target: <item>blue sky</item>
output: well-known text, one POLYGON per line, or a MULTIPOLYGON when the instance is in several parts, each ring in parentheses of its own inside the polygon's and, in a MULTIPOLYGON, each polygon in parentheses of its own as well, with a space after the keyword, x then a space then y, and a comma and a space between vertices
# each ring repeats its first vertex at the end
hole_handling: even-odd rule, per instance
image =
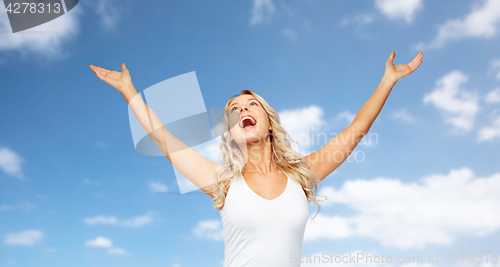
MULTIPOLYGON (((483 253, 482 267, 500 266, 491 262, 492 253, 500 253, 500 156, 500 54, 498 50, 500 25, 500 0, 451 1, 407 0, 342 1, 284 0, 228 1, 142 1, 90 0, 81 2, 66 15, 26 31, 13 34, 5 12, 0 11, 0 78, 2 87, 0 153, 0 266, 148 266, 152 267, 221 266, 224 255, 220 217, 210 198, 199 191, 186 194, 179 194, 173 167, 166 158, 139 155, 135 150, 130 128, 126 102, 117 91, 97 78, 87 65, 92 64, 117 71, 125 61, 138 91, 175 76, 195 71, 207 110, 222 108, 227 99, 245 89, 255 90, 277 110, 290 133, 298 135, 310 129, 329 135, 343 130, 379 84, 391 50, 396 52, 395 64, 409 63, 420 50, 424 52, 423 63, 415 72, 397 83, 369 133, 347 161, 321 183, 319 193, 329 196, 314 224, 307 224, 303 256, 328 254, 341 255, 358 252, 388 256, 423 256, 424 263, 416 265, 442 266, 448 253, 483 253), (439 263, 427 264, 428 253, 439 254, 439 263)), ((308 151, 320 149, 312 134, 300 144, 308 151)), ((323 263, 302 266, 330 266, 323 263)), ((317 211, 311 204, 311 216, 317 211)))

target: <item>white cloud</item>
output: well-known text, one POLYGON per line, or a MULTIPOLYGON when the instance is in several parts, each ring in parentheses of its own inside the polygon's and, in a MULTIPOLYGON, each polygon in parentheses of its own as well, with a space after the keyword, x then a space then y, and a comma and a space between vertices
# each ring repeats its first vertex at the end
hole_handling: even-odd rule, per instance
POLYGON ((108 144, 100 141, 96 141, 95 140, 94 145, 101 148, 108 148, 111 146, 108 144))
POLYGON ((15 208, 11 205, 7 205, 3 204, 1 205, 0 206, 0 210, 4 211, 9 210, 11 210, 15 208))
POLYGON ((388 179, 379 177, 372 180, 356 180, 346 181, 341 188, 337 190, 332 187, 325 187, 318 193, 329 197, 323 204, 324 207, 340 204, 346 205, 358 213, 349 217, 319 215, 312 224, 309 220, 306 229, 305 240, 314 240, 322 238, 331 239, 359 236, 378 240, 382 245, 396 247, 400 249, 423 248, 429 245, 451 245, 458 236, 465 235, 477 237, 486 236, 500 229, 500 213, 490 211, 497 210, 500 202, 500 172, 487 177, 477 177, 469 168, 464 168, 452 170, 446 175, 436 174, 424 176, 415 182, 407 183, 397 179, 388 179))
POLYGON ((29 202, 24 202, 13 205, 0 204, 0 211, 5 211, 9 210, 20 209, 28 211, 35 208, 35 205, 29 202))
POLYGON ((500 114, 498 114, 497 110, 494 110, 491 115, 492 120, 491 125, 480 128, 478 133, 477 140, 478 141, 487 141, 492 140, 496 138, 500 138, 500 114))
POLYGON ((415 122, 416 120, 414 116, 408 113, 409 112, 405 109, 394 110, 390 115, 390 118, 396 119, 411 123, 415 122))
POLYGON ((102 236, 100 236, 92 240, 87 241, 85 244, 86 246, 93 247, 108 248, 107 252, 110 254, 121 255, 125 255, 129 254, 125 249, 121 248, 113 247, 113 241, 109 239, 102 236))
POLYGON ((100 224, 115 225, 119 225, 127 227, 137 227, 149 224, 152 222, 152 215, 153 214, 149 213, 148 214, 141 216, 139 216, 125 220, 121 221, 114 216, 105 216, 103 215, 90 218, 85 218, 84 221, 87 225, 95 225, 100 224))
POLYGON ((492 90, 486 95, 485 100, 486 103, 500 103, 500 87, 492 90))
POLYGON ((122 221, 121 225, 129 227, 137 227, 149 224, 152 222, 152 216, 151 214, 147 214, 143 216, 140 216, 130 219, 122 221))
POLYGON ((498 23, 500 20, 500 1, 496 0, 486 0, 482 1, 474 1, 471 5, 471 12, 466 15, 462 18, 451 19, 447 21, 439 27, 437 35, 428 45, 421 42, 414 47, 418 50, 426 50, 432 48, 441 48, 446 43, 452 40, 458 40, 466 38, 490 38, 496 35, 497 31, 498 23))
POLYGON ((89 185, 96 186, 100 186, 99 182, 93 181, 92 181, 89 179, 85 178, 84 181, 84 183, 89 185))
POLYGON ((206 238, 218 241, 224 239, 224 236, 221 222, 218 220, 207 220, 203 221, 200 221, 192 231, 193 231, 194 235, 201 238, 206 238))
MULTIPOLYGON (((490 114, 490 125, 481 127, 478 132, 477 139, 478 142, 489 141, 500 137, 500 114, 498 113, 498 109, 493 109, 490 114)), ((500 88, 495 88, 489 92, 484 98, 484 102, 488 104, 496 104, 500 103, 500 88)), ((497 61, 500 67, 500 59, 497 61)))
POLYGON ((452 71, 437 81, 434 91, 425 95, 423 99, 423 104, 433 104, 435 108, 441 111, 443 119, 448 123, 453 125, 458 128, 465 130, 471 130, 474 122, 475 116, 479 109, 478 98, 477 94, 466 90, 460 86, 467 81, 468 77, 460 71, 452 71))
POLYGON ((312 33, 313 31, 313 27, 310 21, 306 20, 305 19, 301 27, 302 28, 304 28, 308 33, 312 33))
POLYGON ((120 5, 120 3, 115 3, 114 4, 112 0, 99 0, 101 1, 96 1, 94 5, 96 14, 100 17, 101 24, 107 29, 110 30, 115 28, 116 24, 120 18, 120 15, 116 7, 120 5))
POLYGON ((4 262, 8 265, 16 265, 19 263, 15 260, 8 260, 4 262))
POLYGON ((319 107, 314 105, 309 107, 290 110, 286 110, 279 112, 279 116, 281 120, 283 126, 291 137, 300 144, 300 150, 297 148, 295 143, 292 143, 292 147, 297 151, 303 153, 307 152, 312 144, 314 139, 311 136, 310 132, 315 131, 319 131, 324 127, 326 123, 323 119, 323 110, 319 107))
MULTIPOLYGON (((213 161, 219 163, 220 148, 221 136, 219 136, 215 138, 200 145, 193 147, 193 149, 199 153, 199 154, 205 158, 213 161)), ((215 127, 218 129, 214 129, 214 132, 218 133, 222 132, 221 130, 222 124, 220 124, 215 127)))
MULTIPOLYGON (((312 223, 309 220, 306 228, 304 240, 314 240, 322 238, 331 239, 342 238, 346 238, 351 236, 355 234, 355 232, 351 225, 352 224, 349 219, 343 217, 337 216, 328 217, 323 215, 320 212, 316 217, 312 223)), ((321 195, 327 195, 329 189, 329 186, 323 190, 318 193, 321 195)))
POLYGON ((80 5, 75 6, 71 11, 51 21, 17 33, 13 33, 5 10, 4 5, 0 5, 0 31, 11 33, 2 34, 2 38, 0 38, 0 51, 17 51, 26 58, 28 54, 40 55, 46 58, 58 58, 63 57, 68 54, 63 45, 67 41, 75 37, 79 31, 79 17, 82 13, 80 5))
POLYGON ((271 0, 255 0, 253 1, 252 16, 250 22, 252 24, 257 24, 262 22, 270 17, 273 12, 274 12, 275 8, 271 0))
MULTIPOLYGON (((324 112, 322 108, 313 105, 309 107, 290 110, 285 110, 279 113, 280 118, 283 126, 291 137, 293 139, 299 143, 300 150, 295 143, 292 143, 292 148, 304 155, 316 152, 310 149, 316 145, 323 146, 334 137, 339 133, 328 132, 333 129, 335 125, 345 125, 346 127, 351 124, 356 114, 354 114, 347 110, 339 113, 332 119, 327 122, 323 118, 324 112)), ((365 136, 358 145, 367 146, 371 146, 378 143, 378 137, 376 133, 369 133, 368 136, 365 136)))
POLYGON ((372 23, 375 19, 374 15, 369 13, 365 13, 367 14, 362 14, 346 15, 341 18, 339 25, 342 27, 351 24, 363 25, 372 23))
POLYGON ((86 246, 99 247, 103 247, 107 248, 112 247, 112 240, 106 238, 101 236, 100 236, 96 238, 97 239, 87 241, 85 244, 86 246))
POLYGON ((351 113, 352 112, 345 110, 347 111, 339 112, 341 113, 337 114, 337 118, 340 120, 344 120, 345 121, 349 123, 347 124, 351 124, 354 119, 356 115, 357 114, 351 113))
POLYGON ((128 253, 127 251, 122 248, 110 248, 112 249, 108 249, 108 253, 110 254, 123 255, 127 255, 128 253))
POLYGON ((495 79, 500 80, 500 57, 499 59, 495 59, 491 61, 489 69, 489 73, 491 74, 492 72, 495 76, 495 79))
POLYGON ((286 37, 291 40, 296 40, 297 38, 297 33, 293 30, 289 28, 286 28, 282 30, 282 34, 286 37))
POLYGON ((395 20, 399 20, 403 19, 408 24, 412 23, 415 17, 417 11, 418 11, 423 7, 422 0, 407 0, 403 1, 399 0, 375 0, 375 5, 378 10, 384 15, 390 19, 395 20))
POLYGON ((168 188, 167 186, 163 184, 158 182, 151 181, 150 180, 149 185, 150 190, 154 192, 155 193, 166 193, 168 192, 168 188))
POLYGON ((112 225, 116 225, 118 222, 117 218, 113 216, 96 216, 98 217, 88 218, 84 219, 84 222, 88 225, 105 224, 112 225))
MULTIPOLYGON (((1 148, 0 151, 0 167, 4 172, 17 178, 23 180, 24 178, 21 170, 21 166, 24 161, 25 160, 18 155, 18 154, 11 150, 7 148, 1 148)), ((2 42, 0 38, 0 43, 2 42)))
POLYGON ((41 231, 37 230, 27 230, 22 232, 16 233, 10 233, 6 235, 4 239, 4 243, 8 245, 19 245, 30 246, 34 245, 39 242, 40 242, 44 235, 41 231))

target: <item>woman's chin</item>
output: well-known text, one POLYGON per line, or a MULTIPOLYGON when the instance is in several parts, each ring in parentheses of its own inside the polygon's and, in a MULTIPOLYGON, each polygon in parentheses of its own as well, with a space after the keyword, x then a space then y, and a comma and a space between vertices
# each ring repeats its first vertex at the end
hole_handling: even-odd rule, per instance
POLYGON ((245 133, 246 142, 247 144, 249 143, 253 144, 266 141, 265 140, 266 136, 260 136, 257 131, 253 132, 254 131, 245 133))

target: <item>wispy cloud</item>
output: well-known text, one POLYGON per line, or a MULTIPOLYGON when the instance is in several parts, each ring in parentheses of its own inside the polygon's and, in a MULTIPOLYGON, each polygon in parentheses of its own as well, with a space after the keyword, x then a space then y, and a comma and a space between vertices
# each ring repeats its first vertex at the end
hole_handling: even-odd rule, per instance
POLYGON ((157 193, 165 193, 169 191, 167 186, 159 182, 150 181, 149 183, 149 187, 152 192, 157 193))
POLYGON ((112 216, 106 216, 102 215, 104 216, 100 216, 89 218, 84 219, 84 222, 88 225, 106 224, 110 225, 114 225, 118 224, 118 220, 116 217, 112 216))
POLYGON ((313 105, 308 107, 295 109, 285 110, 279 112, 280 119, 282 124, 292 139, 293 139, 299 143, 299 148, 297 148, 295 143, 292 143, 292 147, 297 151, 303 153, 307 153, 307 152, 313 144, 313 137, 309 134, 313 131, 320 131, 326 124, 323 118, 324 112, 322 108, 313 105))
POLYGON ((357 236, 375 239, 383 245, 396 247, 402 249, 423 248, 429 245, 451 245, 461 235, 465 235, 479 237, 489 235, 500 229, 500 216, 492 215, 491 210, 497 209, 500 198, 500 173, 496 173, 488 177, 478 177, 468 168, 464 168, 452 170, 447 174, 435 174, 424 176, 415 182, 407 183, 397 179, 389 179, 380 177, 370 180, 356 180, 346 181, 338 191, 333 187, 324 187, 318 194, 325 195, 330 198, 323 203, 324 208, 334 205, 346 205, 358 213, 349 217, 318 215, 314 223, 309 223, 306 228, 305 240, 333 239, 357 236))
POLYGON ((99 182, 90 180, 90 179, 85 178, 83 181, 85 184, 93 186, 100 186, 99 182))
POLYGON ((254 0, 253 2, 253 6, 251 12, 251 18, 250 23, 253 24, 257 24, 262 22, 270 18, 271 14, 275 11, 275 8, 272 2, 272 0, 254 0))
POLYGON ((122 226, 131 227, 137 227, 147 225, 151 223, 152 221, 152 216, 151 214, 147 214, 145 215, 136 217, 126 220, 122 221, 121 224, 122 226))
POLYGON ((92 240, 90 240, 85 243, 86 246, 97 247, 103 247, 107 248, 112 247, 112 240, 106 238, 101 236, 98 237, 92 240))
POLYGON ((281 33, 286 37, 291 40, 297 40, 297 33, 293 30, 289 28, 284 28, 286 29, 283 29, 281 33))
POLYGON ((125 255, 129 254, 125 249, 121 248, 113 247, 113 242, 112 240, 102 236, 99 236, 92 240, 85 241, 85 245, 91 247, 108 248, 107 252, 110 254, 121 255, 125 255))
POLYGON ((151 223, 153 219, 151 213, 148 213, 148 214, 124 220, 120 220, 118 219, 114 216, 107 216, 103 215, 84 219, 84 223, 88 225, 97 225, 101 224, 106 225, 118 225, 126 227, 137 227, 146 225, 151 223))
POLYGON ((4 243, 8 245, 15 245, 32 246, 40 242, 44 236, 44 234, 39 230, 27 230, 22 232, 16 233, 10 233, 6 235, 4 239, 4 243))
POLYGON ((352 24, 361 25, 365 25, 370 24, 375 21, 375 17, 373 14, 369 13, 364 13, 366 14, 361 14, 347 15, 343 16, 338 24, 342 27, 352 24))
MULTIPOLYGON (((206 158, 215 162, 220 162, 219 158, 220 152, 220 146, 221 138, 219 135, 218 137, 197 146, 193 148, 195 150, 202 156, 206 158)), ((223 126, 224 125, 220 124, 214 127, 214 132, 219 133, 223 132, 223 126)))
POLYGON ((423 6, 422 0, 407 0, 403 1, 399 0, 375 0, 375 5, 378 10, 384 15, 388 18, 392 20, 404 20, 407 24, 411 24, 414 19, 416 14, 423 6))
POLYGON ((415 47, 416 50, 427 50, 433 48, 441 48, 446 43, 453 40, 458 40, 466 38, 490 38, 496 35, 498 28, 498 24, 500 21, 500 1, 496 0, 486 0, 482 1, 474 1, 471 5, 471 12, 461 18, 451 19, 447 21, 438 28, 438 32, 435 38, 427 44, 420 42, 415 47))
POLYGON ((29 202, 21 202, 23 203, 13 204, 15 205, 0 204, 0 211, 17 210, 23 210, 28 211, 35 208, 35 205, 29 202))
POLYGON ((128 253, 125 249, 121 248, 110 248, 107 252, 110 254, 123 255, 127 255, 128 253))
POLYGON ((340 121, 345 121, 347 125, 351 124, 354 119, 356 115, 356 114, 353 113, 347 110, 345 111, 343 111, 336 115, 337 119, 342 120, 340 121))
POLYGON ((493 104, 498 103, 500 103, 500 87, 492 90, 487 94, 484 100, 487 103, 493 104))
POLYGON ((494 75, 495 79, 500 80, 500 58, 496 59, 493 59, 490 64, 489 69, 489 73, 494 75))
POLYGON ((499 110, 493 110, 490 115, 491 120, 490 125, 482 127, 479 129, 477 137, 477 141, 481 142, 484 141, 488 141, 493 140, 497 138, 500 138, 500 115, 498 111, 499 110))
POLYGON ((0 151, 0 169, 4 171, 4 172, 21 180, 25 179, 22 173, 21 166, 25 160, 15 152, 7 148, 1 148, 0 151))
POLYGON ((116 25, 120 18, 120 13, 116 7, 121 5, 121 3, 119 2, 115 2, 111 0, 101 0, 99 1, 95 1, 94 7, 95 9, 96 14, 100 17, 100 21, 103 26, 108 30, 112 30, 116 29, 116 25))
POLYGON ((407 110, 403 108, 403 109, 396 110, 391 113, 389 117, 395 119, 410 123, 412 123, 416 121, 416 119, 413 115, 409 114, 407 110))
POLYGON ((475 117, 479 109, 478 98, 477 93, 472 92, 462 88, 462 84, 468 80, 468 76, 459 71, 453 71, 440 78, 436 83, 435 90, 423 96, 423 104, 431 104, 440 111, 443 118, 446 122, 453 125, 459 129, 465 130, 467 131, 472 129, 475 117))
POLYGON ((198 237, 211 239, 216 241, 223 240, 224 236, 221 221, 219 220, 203 220, 205 221, 200 221, 192 230, 193 234, 198 237))

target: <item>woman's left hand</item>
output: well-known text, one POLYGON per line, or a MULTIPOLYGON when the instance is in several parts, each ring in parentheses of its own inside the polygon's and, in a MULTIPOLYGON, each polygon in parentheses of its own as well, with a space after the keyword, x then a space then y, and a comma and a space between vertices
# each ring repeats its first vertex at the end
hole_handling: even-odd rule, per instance
POLYGON ((386 67, 385 71, 384 76, 385 77, 390 80, 396 82, 412 73, 422 62, 421 60, 423 56, 423 52, 419 52, 417 55, 410 63, 406 64, 395 65, 394 66, 393 61, 395 57, 395 52, 393 51, 390 56, 386 63, 386 67))

